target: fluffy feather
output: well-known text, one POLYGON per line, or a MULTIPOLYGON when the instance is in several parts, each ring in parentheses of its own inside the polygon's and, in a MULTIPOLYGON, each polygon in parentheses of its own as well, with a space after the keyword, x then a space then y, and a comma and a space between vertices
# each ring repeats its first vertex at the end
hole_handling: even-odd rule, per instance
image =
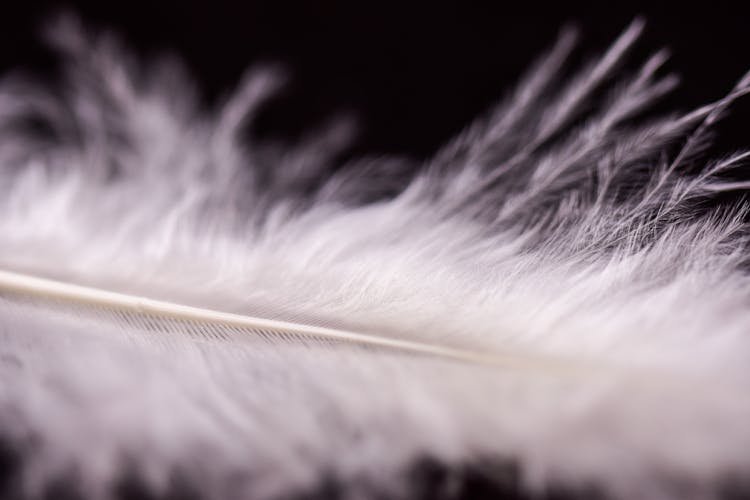
POLYGON ((189 79, 174 61, 137 64, 111 36, 87 36, 70 18, 53 32, 64 57, 64 79, 55 88, 8 76, 0 84, 0 267, 63 281, 233 313, 348 330, 487 355, 505 362, 486 363, 337 343, 318 343, 200 324, 65 303, 3 289, 0 304, 0 418, 3 436, 23 459, 12 486, 16 494, 37 498, 62 478, 75 477, 80 494, 94 499, 115 496, 125 470, 156 495, 170 490, 177 475, 206 498, 276 498, 312 491, 333 480, 345 498, 412 495, 409 468, 424 457, 445 464, 517 462, 525 490, 536 493, 554 485, 596 489, 614 498, 711 498, 723 484, 750 468, 750 281, 745 271, 747 250, 746 204, 709 202, 720 192, 746 188, 744 181, 725 177, 747 158, 747 152, 709 161, 700 158, 707 130, 736 98, 750 92, 748 76, 724 99, 686 114, 638 120, 637 115, 676 85, 674 75, 658 76, 666 53, 658 52, 631 76, 613 76, 644 25, 637 19, 603 56, 565 82, 558 76, 576 35, 568 29, 504 102, 419 168, 397 159, 360 160, 335 170, 333 160, 349 140, 350 124, 337 122, 298 145, 274 145, 245 139, 242 132, 279 82, 278 69, 252 70, 229 100, 210 114, 198 106, 189 79))

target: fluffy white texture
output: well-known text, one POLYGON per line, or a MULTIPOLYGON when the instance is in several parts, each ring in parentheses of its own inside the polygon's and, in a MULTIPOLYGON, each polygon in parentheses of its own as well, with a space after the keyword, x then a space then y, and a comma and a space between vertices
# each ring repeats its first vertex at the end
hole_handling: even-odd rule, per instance
POLYGON ((0 306, 0 417, 3 431, 24 453, 23 490, 31 498, 62 474, 75 470, 87 496, 107 498, 126 460, 155 491, 163 491, 175 470, 193 479, 208 498, 272 498, 313 488, 322 476, 336 479, 350 498, 377 494, 409 495, 406 476, 412 463, 426 456, 451 465, 489 459, 517 461, 530 492, 556 484, 594 486, 618 498, 710 498, 721 482, 750 468, 750 282, 745 272, 747 245, 744 204, 701 205, 717 193, 745 187, 720 177, 745 159, 744 153, 713 161, 698 160, 707 130, 733 100, 749 91, 747 77, 724 99, 688 114, 633 122, 635 115, 676 85, 673 75, 656 76, 666 54, 657 53, 632 75, 603 92, 643 24, 636 20, 601 58, 564 83, 557 76, 575 38, 567 31, 502 104, 419 168, 397 159, 366 159, 332 171, 332 160, 348 142, 351 127, 341 120, 296 146, 246 142, 239 134, 279 80, 276 70, 252 71, 230 100, 213 114, 198 108, 186 77, 173 61, 140 67, 108 37, 87 37, 70 21, 54 31, 65 58, 65 79, 53 90, 10 76, 0 84, 0 266, 59 279, 227 311, 300 321, 531 359, 530 366, 485 366, 389 353, 246 340, 215 344, 171 334, 167 349, 155 335, 109 318, 43 308, 6 298, 0 306))

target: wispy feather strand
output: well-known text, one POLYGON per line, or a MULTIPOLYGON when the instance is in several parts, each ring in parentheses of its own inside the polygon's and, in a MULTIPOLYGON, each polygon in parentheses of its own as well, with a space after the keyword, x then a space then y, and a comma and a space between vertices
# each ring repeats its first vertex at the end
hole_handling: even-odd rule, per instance
POLYGON ((596 489, 613 498, 713 498, 725 482, 750 471, 750 280, 747 275, 747 206, 743 201, 711 202, 718 193, 746 189, 748 182, 726 177, 748 159, 747 151, 716 159, 700 159, 710 127, 736 99, 750 92, 748 75, 724 98, 683 115, 638 119, 638 114, 676 86, 676 76, 661 74, 666 52, 657 52, 629 77, 619 72, 626 54, 644 27, 636 19, 604 55, 564 82, 558 77, 576 38, 568 29, 500 105, 418 168, 401 159, 363 159, 335 169, 332 162, 351 140, 352 125, 344 118, 295 145, 249 140, 243 133, 281 80, 276 68, 251 70, 227 102, 210 114, 199 106, 189 77, 172 59, 146 65, 136 62, 111 35, 87 35, 74 19, 66 19, 52 33, 64 60, 62 81, 53 88, 11 74, 0 82, 0 264, 7 271, 225 312, 330 328, 481 354, 498 364, 272 332, 202 320, 176 320, 158 313, 71 302, 0 286, 0 429, 21 462, 10 488, 20 496, 36 499, 66 477, 86 498, 116 498, 124 471, 139 478, 150 493, 165 494, 181 476, 203 497, 271 499, 317 490, 324 481, 334 481, 344 498, 409 497, 409 468, 424 457, 443 464, 514 462, 528 493, 558 486, 596 489))

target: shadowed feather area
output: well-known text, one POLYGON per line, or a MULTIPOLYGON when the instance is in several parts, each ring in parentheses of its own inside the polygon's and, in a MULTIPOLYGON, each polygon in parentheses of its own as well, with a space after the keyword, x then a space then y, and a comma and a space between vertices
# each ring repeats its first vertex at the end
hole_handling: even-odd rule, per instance
POLYGON ((705 159, 710 129, 735 100, 750 92, 750 76, 744 76, 723 99, 687 113, 656 117, 643 112, 677 85, 677 77, 662 70, 667 52, 657 52, 632 72, 623 63, 644 24, 637 18, 606 52, 568 77, 565 67, 577 34, 567 28, 500 104, 421 165, 401 158, 367 158, 335 165, 353 137, 353 123, 342 117, 294 144, 276 144, 245 133, 284 77, 278 68, 253 69, 221 105, 209 111, 200 105, 190 78, 176 60, 136 61, 111 34, 91 33, 69 16, 49 33, 63 61, 60 81, 50 85, 11 73, 0 80, 0 434, 14 465, 1 487, 18 498, 44 498, 64 487, 81 498, 124 498, 123 481, 134 479, 143 495, 212 498, 283 499, 312 494, 349 499, 438 497, 478 494, 462 481, 467 466, 492 498, 510 490, 537 496, 556 488, 617 499, 714 499, 750 471, 750 289, 745 164, 750 152, 705 159), (424 485, 430 470, 441 470, 434 492, 424 485))

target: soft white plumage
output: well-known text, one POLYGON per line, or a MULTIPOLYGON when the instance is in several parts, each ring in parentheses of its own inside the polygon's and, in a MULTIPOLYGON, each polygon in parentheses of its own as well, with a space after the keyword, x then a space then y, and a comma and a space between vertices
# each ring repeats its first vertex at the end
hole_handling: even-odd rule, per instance
POLYGON ((634 21, 606 54, 565 83, 557 77, 575 37, 567 31, 502 104, 417 170, 396 159, 363 160, 332 172, 331 161, 350 135, 346 123, 337 123, 297 147, 246 143, 240 132, 279 80, 275 70, 252 71, 231 99, 215 113, 205 113, 195 103, 188 79, 172 61, 140 67, 109 38, 87 38, 70 20, 54 32, 65 57, 66 79, 53 89, 8 76, 0 85, 0 268, 108 290, 240 314, 335 328, 485 354, 499 363, 470 362, 404 351, 260 336, 234 329, 151 317, 139 320, 129 311, 86 307, 0 290, 0 419, 3 435, 24 458, 15 488, 32 498, 62 477, 76 476, 84 496, 108 498, 126 469, 157 493, 166 491, 177 474, 208 498, 272 498, 314 490, 332 479, 349 499, 381 494, 410 496, 410 467, 425 458, 448 464, 517 462, 525 489, 534 492, 551 486, 594 487, 616 498, 710 498, 723 483, 750 468, 750 281, 744 269, 748 249, 745 204, 704 204, 717 193, 746 187, 721 177, 746 159, 745 152, 715 160, 698 160, 707 129, 735 98, 750 92, 747 76, 725 99, 687 114, 633 122, 637 113, 675 86, 675 76, 656 76, 666 56, 658 52, 633 75, 617 78, 613 91, 602 92, 643 25, 634 21))

